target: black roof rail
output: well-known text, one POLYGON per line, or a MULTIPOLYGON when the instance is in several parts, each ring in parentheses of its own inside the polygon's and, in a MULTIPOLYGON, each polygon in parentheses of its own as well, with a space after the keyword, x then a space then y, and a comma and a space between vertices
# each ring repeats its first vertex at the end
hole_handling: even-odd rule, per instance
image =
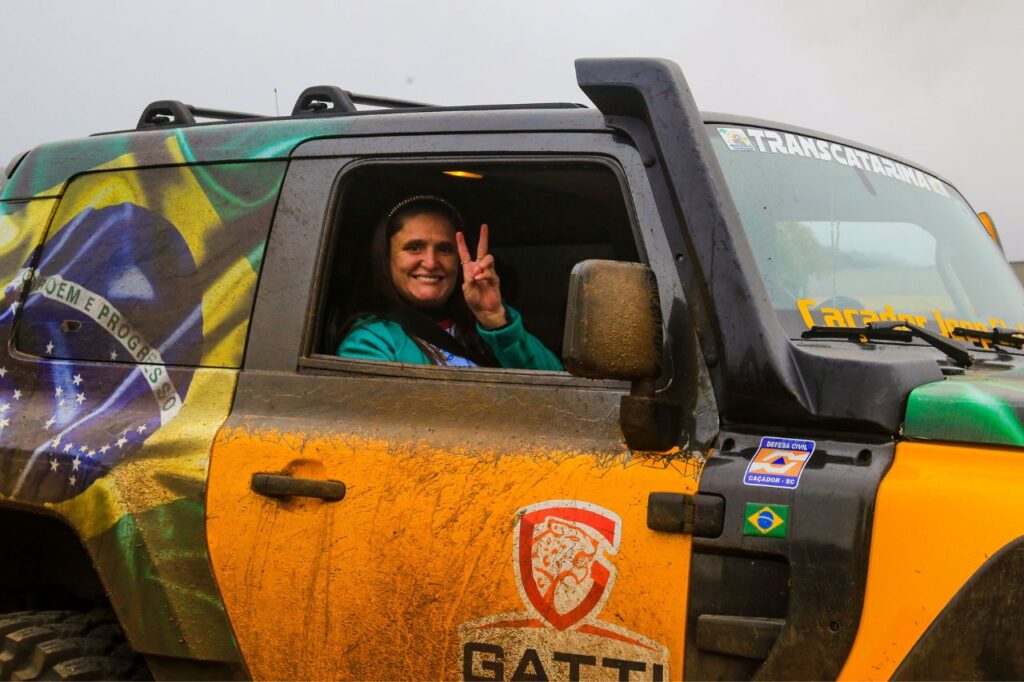
MULTIPOLYGON (((586 108, 584 104, 562 103, 552 103, 440 106, 409 100, 349 92, 336 86, 322 85, 307 88, 301 93, 290 116, 269 117, 264 115, 192 106, 177 100, 163 100, 155 101, 146 106, 134 130, 145 130, 158 128, 192 126, 197 124, 197 118, 219 121, 233 121, 316 116, 328 114, 340 115, 358 113, 355 103, 392 110, 411 109, 424 109, 432 111, 477 111, 509 109, 586 108)), ((125 130, 93 133, 93 135, 105 135, 129 132, 125 130)))
POLYGON ((386 97, 349 92, 347 93, 353 102, 373 106, 396 108, 408 108, 431 107, 435 105, 419 102, 386 97))
POLYGON ((242 112, 196 107, 188 104, 188 107, 195 117, 229 121, 230 120, 244 120, 258 118, 264 118, 265 115, 242 112))
MULTIPOLYGON (((336 86, 323 85, 308 87, 301 93, 290 116, 304 116, 330 114, 353 113, 357 111, 355 103, 388 108, 411 108, 428 107, 432 105, 407 100, 348 92, 336 86)), ((262 115, 192 106, 177 100, 158 100, 146 106, 136 126, 138 130, 166 127, 188 126, 196 124, 198 118, 232 121, 266 118, 262 115)))
POLYGON ((196 123, 196 117, 223 120, 237 120, 263 118, 259 115, 247 113, 196 107, 174 100, 162 100, 153 102, 146 106, 137 125, 137 129, 146 129, 170 126, 181 126, 192 125, 196 123))
POLYGON ((324 85, 308 87, 301 93, 292 112, 292 116, 348 113, 357 112, 355 104, 359 104, 387 108, 417 108, 433 106, 425 103, 388 97, 356 93, 344 90, 337 86, 324 85))

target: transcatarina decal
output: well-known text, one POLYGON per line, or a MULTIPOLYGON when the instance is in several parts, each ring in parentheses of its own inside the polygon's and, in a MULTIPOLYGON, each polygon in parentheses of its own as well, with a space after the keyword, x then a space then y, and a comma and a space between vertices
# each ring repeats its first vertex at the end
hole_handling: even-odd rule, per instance
POLYGON ((836 163, 855 169, 889 177, 902 182, 947 197, 951 195, 940 180, 921 171, 884 157, 834 142, 791 133, 759 128, 739 128, 719 127, 718 132, 730 150, 737 151, 780 154, 798 156, 836 163))
POLYGON ((460 626, 463 679, 472 680, 623 679, 669 680, 668 648, 642 635, 597 618, 614 586, 616 571, 611 559, 620 548, 621 521, 617 514, 590 503, 573 500, 551 500, 519 509, 514 533, 513 568, 519 593, 526 611, 492 616, 460 626))

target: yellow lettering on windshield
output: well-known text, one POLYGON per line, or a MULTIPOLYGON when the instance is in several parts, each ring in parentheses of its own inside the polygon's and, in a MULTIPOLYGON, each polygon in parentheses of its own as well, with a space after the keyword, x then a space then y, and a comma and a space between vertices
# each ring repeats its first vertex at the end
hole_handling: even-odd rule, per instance
POLYGON ((892 305, 886 305, 882 310, 852 308, 820 307, 815 299, 806 298, 797 300, 797 309, 807 329, 815 326, 838 327, 859 327, 874 322, 887 322, 900 321, 935 330, 947 337, 977 343, 986 349, 990 347, 989 341, 968 334, 953 334, 955 328, 988 332, 994 329, 1007 330, 1024 333, 1024 323, 1018 322, 1014 325, 1009 325, 1003 318, 991 317, 986 320, 955 319, 944 315, 938 310, 932 310, 930 316, 904 312, 897 312, 892 305))

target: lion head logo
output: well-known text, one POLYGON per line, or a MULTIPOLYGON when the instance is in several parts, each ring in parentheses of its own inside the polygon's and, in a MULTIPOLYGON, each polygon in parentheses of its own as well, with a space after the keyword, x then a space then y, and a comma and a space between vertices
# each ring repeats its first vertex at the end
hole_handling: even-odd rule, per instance
POLYGON ((619 552, 621 522, 617 514, 592 504, 576 501, 548 501, 526 507, 519 511, 515 536, 516 580, 525 601, 540 618, 559 630, 565 630, 582 621, 596 616, 606 600, 614 582, 615 570, 608 557, 619 552))

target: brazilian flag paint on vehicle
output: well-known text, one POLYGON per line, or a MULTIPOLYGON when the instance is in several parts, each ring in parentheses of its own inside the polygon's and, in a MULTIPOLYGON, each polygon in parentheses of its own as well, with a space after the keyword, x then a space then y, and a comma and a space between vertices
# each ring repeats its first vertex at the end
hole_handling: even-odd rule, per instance
POLYGON ((305 139, 348 125, 337 122, 253 127, 209 126, 96 138, 47 146, 31 152, 0 196, 0 340, 20 352, 0 365, 0 500, 44 508, 68 522, 85 544, 136 649, 218 661, 237 661, 238 655, 209 567, 204 526, 205 482, 213 438, 228 414, 244 349, 264 249, 291 150, 305 139))

